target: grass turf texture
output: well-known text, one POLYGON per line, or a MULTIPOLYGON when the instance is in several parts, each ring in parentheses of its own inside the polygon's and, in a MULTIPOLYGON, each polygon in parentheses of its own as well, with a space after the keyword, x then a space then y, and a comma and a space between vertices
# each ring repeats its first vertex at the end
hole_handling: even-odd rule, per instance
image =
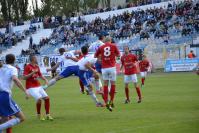
POLYGON ((117 82, 117 89, 118 93, 116 94, 115 103, 116 108, 111 112, 104 108, 96 108, 90 97, 85 94, 80 94, 78 82, 77 78, 72 77, 61 81, 47 91, 51 99, 51 113, 54 118, 54 121, 39 121, 36 116, 35 102, 32 98, 28 100, 24 100, 24 95, 16 88, 14 92, 14 99, 19 104, 26 116, 26 120, 24 123, 14 127, 13 132, 16 133, 134 133, 199 133, 199 76, 193 73, 158 73, 147 76, 146 85, 142 89, 143 97, 143 101, 140 105, 136 103, 136 94, 135 89, 131 89, 131 103, 127 105, 124 102, 125 98, 123 80, 123 76, 119 76, 117 82))

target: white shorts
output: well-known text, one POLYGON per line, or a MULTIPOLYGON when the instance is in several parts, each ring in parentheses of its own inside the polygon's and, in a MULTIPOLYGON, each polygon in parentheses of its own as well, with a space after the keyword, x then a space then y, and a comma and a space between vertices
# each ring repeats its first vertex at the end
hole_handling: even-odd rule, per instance
POLYGON ((129 82, 137 83, 138 82, 137 77, 137 75, 135 74, 131 74, 133 75, 124 75, 124 83, 131 83, 129 82))
POLYGON ((116 67, 113 67, 109 68, 103 68, 102 71, 102 76, 103 80, 104 80, 116 81, 116 67))
POLYGON ((27 90, 26 90, 29 95, 30 95, 36 100, 47 97, 48 96, 44 89, 40 86, 41 87, 30 88, 27 90))
POLYGON ((146 77, 147 76, 147 72, 146 71, 144 72, 140 72, 141 77, 146 77))

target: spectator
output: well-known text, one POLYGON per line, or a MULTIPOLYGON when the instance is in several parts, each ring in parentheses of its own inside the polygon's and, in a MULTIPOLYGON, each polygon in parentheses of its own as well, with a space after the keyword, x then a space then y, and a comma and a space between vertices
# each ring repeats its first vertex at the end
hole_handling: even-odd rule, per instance
POLYGON ((29 48, 33 48, 33 40, 32 36, 30 36, 29 41, 29 48))
POLYGON ((189 57, 191 59, 196 57, 196 56, 193 51, 192 49, 188 55, 188 59, 189 57))

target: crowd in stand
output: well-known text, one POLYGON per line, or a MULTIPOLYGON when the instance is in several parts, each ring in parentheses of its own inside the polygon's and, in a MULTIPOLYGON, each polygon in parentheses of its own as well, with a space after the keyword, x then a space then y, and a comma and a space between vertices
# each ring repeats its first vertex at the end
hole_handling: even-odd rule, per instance
POLYGON ((34 34, 39 27, 38 27, 31 25, 30 25, 29 29, 21 31, 13 32, 14 31, 8 28, 5 33, 0 32, 0 54, 4 48, 5 49, 9 48, 13 46, 16 46, 18 42, 20 42, 25 39, 25 38, 31 34, 34 34))
POLYGON ((130 12, 125 12, 124 14, 107 18, 108 19, 102 20, 101 18, 97 18, 93 21, 89 23, 80 18, 77 22, 74 22, 64 26, 61 26, 61 28, 57 28, 53 30, 52 38, 60 39, 68 45, 72 44, 73 45, 77 45, 81 44, 85 42, 89 39, 89 36, 94 34, 98 35, 102 34, 106 35, 110 35, 114 38, 118 39, 131 37, 135 35, 140 35, 140 40, 149 38, 153 36, 155 38, 163 38, 167 43, 170 36, 169 31, 171 30, 178 33, 182 36, 186 36, 199 31, 199 4, 191 1, 186 1, 184 2, 169 4, 166 9, 162 8, 158 8, 143 10, 138 10, 130 12))
POLYGON ((148 39, 152 37, 155 38, 163 38, 165 43, 168 43, 170 37, 170 33, 175 32, 181 36, 187 36, 193 33, 199 33, 199 1, 198 3, 191 1, 184 1, 184 2, 169 4, 167 8, 161 8, 163 7, 158 8, 143 10, 138 10, 130 12, 125 12, 121 15, 110 17, 104 20, 98 17, 94 21, 90 22, 85 21, 79 17, 78 21, 70 22, 66 24, 53 29, 53 33, 49 39, 48 43, 40 43, 37 50, 45 45, 42 44, 55 46, 61 42, 66 45, 70 45, 75 46, 83 44, 89 41, 90 38, 96 35, 109 35, 116 39, 121 39, 130 38, 136 35, 140 36, 140 40, 144 39, 148 39))

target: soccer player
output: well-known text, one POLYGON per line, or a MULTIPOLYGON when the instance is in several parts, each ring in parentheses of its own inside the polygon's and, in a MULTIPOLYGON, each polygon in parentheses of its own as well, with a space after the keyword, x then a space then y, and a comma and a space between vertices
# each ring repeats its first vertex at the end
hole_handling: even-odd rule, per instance
POLYGON ((148 60, 147 59, 146 55, 143 55, 143 57, 141 61, 139 63, 140 72, 141 78, 141 86, 143 86, 144 85, 147 74, 147 72, 149 68, 150 64, 148 60))
POLYGON ((50 99, 46 92, 45 91, 42 87, 39 81, 40 77, 43 81, 44 79, 45 84, 48 84, 48 80, 44 77, 40 71, 40 69, 38 65, 37 59, 35 55, 30 55, 29 57, 30 63, 25 66, 23 77, 26 81, 26 92, 32 96, 36 101, 36 106, 38 118, 43 121, 45 119, 41 114, 41 108, 42 100, 44 100, 44 104, 46 115, 46 119, 48 120, 53 120, 53 119, 50 114, 50 99))
MULTIPOLYGON (((105 38, 103 35, 100 35, 99 38, 100 39, 90 45, 89 48, 89 52, 96 52, 100 46, 102 46, 104 43, 103 42, 105 38)), ((95 63, 95 68, 100 74, 101 72, 101 64, 99 60, 95 63)))
POLYGON ((84 56, 83 58, 78 61, 79 70, 78 74, 79 74, 80 79, 84 85, 85 86, 86 86, 89 92, 89 94, 96 104, 97 107, 101 107, 104 106, 100 103, 95 94, 93 91, 93 87, 91 83, 90 79, 92 75, 92 73, 95 78, 96 82, 98 85, 96 85, 98 91, 100 89, 99 87, 99 74, 95 69, 94 70, 92 66, 96 63, 97 59, 98 58, 94 58, 94 55, 87 55, 88 53, 88 48, 87 46, 83 46, 81 49, 81 51, 84 56))
POLYGON ((64 79, 62 78, 66 78, 74 74, 76 76, 78 76, 79 65, 78 67, 77 62, 78 60, 75 55, 77 53, 78 55, 79 51, 73 51, 65 52, 65 49, 64 48, 60 48, 59 51, 61 56, 58 61, 57 64, 53 67, 49 69, 46 70, 48 71, 52 71, 58 68, 61 63, 63 62, 64 64, 64 70, 58 75, 54 78, 49 81, 48 85, 43 89, 47 89, 47 87, 49 87, 53 85, 59 80, 64 79))
POLYGON ((116 45, 111 43, 112 39, 109 37, 108 36, 105 40, 105 44, 99 47, 96 53, 95 52, 95 57, 100 58, 101 58, 102 72, 102 76, 104 83, 104 101, 108 110, 112 111, 112 109, 114 106, 115 87, 116 75, 116 57, 120 57, 120 53, 116 45), (109 80, 111 84, 110 95, 110 100, 109 102, 108 95, 108 88, 109 80))
POLYGON ((30 96, 26 93, 25 89, 22 84, 18 78, 18 73, 16 68, 14 67, 15 57, 13 54, 8 54, 7 56, 6 54, 5 60, 6 64, 4 65, 1 64, 0 73, 0 113, 2 124, 0 124, 0 133, 2 133, 2 131, 18 124, 24 121, 25 119, 23 112, 22 112, 18 106, 13 100, 11 96, 13 85, 13 81, 25 94, 27 99, 30 96), (9 118, 12 117, 11 119, 9 118))
POLYGON ((121 58, 121 71, 124 67, 124 76, 125 90, 126 98, 125 102, 126 104, 130 102, 129 93, 129 83, 133 82, 138 96, 139 97, 138 102, 139 104, 141 101, 141 92, 139 87, 137 83, 138 82, 136 72, 137 74, 137 69, 136 64, 138 61, 137 56, 131 53, 130 54, 129 48, 130 47, 126 46, 124 48, 124 53, 121 58))

